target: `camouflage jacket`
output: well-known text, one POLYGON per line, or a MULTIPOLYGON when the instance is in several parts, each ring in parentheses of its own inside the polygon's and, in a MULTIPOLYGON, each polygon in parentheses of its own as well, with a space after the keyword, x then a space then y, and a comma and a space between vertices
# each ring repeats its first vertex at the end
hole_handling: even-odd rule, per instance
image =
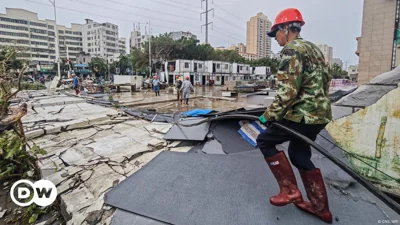
POLYGON ((282 59, 280 63, 277 75, 278 83, 278 87, 277 94, 271 106, 265 111, 264 116, 268 121, 279 121, 284 118, 288 120, 300 123, 304 117, 305 124, 322 124, 329 123, 332 118, 331 106, 329 96, 329 88, 331 77, 328 73, 328 67, 326 66, 324 56, 317 46, 310 42, 306 41, 299 37, 289 43, 282 49, 281 54, 282 59))

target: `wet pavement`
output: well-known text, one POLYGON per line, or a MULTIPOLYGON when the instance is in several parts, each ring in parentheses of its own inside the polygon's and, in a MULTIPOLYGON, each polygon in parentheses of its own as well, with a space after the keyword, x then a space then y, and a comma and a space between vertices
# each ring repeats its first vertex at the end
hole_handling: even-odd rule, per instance
POLYGON ((155 96, 155 93, 151 90, 143 90, 139 92, 129 93, 131 92, 126 92, 113 94, 113 99, 119 101, 128 108, 156 109, 158 112, 167 113, 171 113, 179 111, 183 112, 189 110, 198 108, 207 109, 213 109, 217 111, 226 111, 243 107, 248 105, 246 97, 226 98, 222 97, 222 93, 223 87, 195 87, 195 90, 191 94, 188 106, 177 101, 177 97, 171 89, 167 90, 160 90, 160 96, 155 96), (219 97, 224 99, 218 99, 219 97))

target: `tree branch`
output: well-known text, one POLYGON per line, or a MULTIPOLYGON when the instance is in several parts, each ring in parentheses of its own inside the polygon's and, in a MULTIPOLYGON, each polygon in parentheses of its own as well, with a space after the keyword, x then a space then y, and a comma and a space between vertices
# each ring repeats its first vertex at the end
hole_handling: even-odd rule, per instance
POLYGON ((14 92, 14 93, 7 97, 6 101, 5 101, 6 103, 21 90, 21 82, 23 74, 26 68, 26 66, 24 66, 20 72, 19 76, 18 77, 18 87, 17 91, 14 92))

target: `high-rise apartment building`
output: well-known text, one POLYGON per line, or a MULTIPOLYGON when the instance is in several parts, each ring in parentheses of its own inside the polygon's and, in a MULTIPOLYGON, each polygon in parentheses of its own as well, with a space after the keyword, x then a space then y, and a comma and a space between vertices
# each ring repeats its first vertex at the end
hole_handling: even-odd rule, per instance
MULTIPOLYGON (((0 45, 12 45, 20 47, 23 47, 23 52, 19 54, 19 58, 29 60, 33 64, 52 64, 56 61, 55 36, 55 24, 54 20, 39 20, 37 13, 36 13, 22 9, 10 8, 6 8, 6 14, 0 14, 0 45)), ((75 62, 77 54, 83 49, 82 36, 82 25, 78 24, 72 24, 70 28, 61 25, 57 25, 59 37, 59 42, 60 58, 68 58, 75 62)))
POLYGON ((122 54, 126 54, 126 38, 119 38, 119 53, 122 54))
POLYGON ((149 40, 150 35, 147 34, 143 35, 142 35, 140 31, 133 31, 131 32, 130 43, 130 49, 134 47, 139 49, 143 49, 143 43, 149 40))
MULTIPOLYGON (((332 63, 332 65, 335 64, 339 65, 340 68, 343 69, 343 61, 339 58, 333 58, 332 63)), ((347 69, 346 67, 345 69, 347 69)))
POLYGON ((362 28, 361 37, 357 37, 358 45, 356 53, 359 57, 358 78, 358 83, 361 84, 366 83, 382 73, 390 71, 400 64, 400 46, 396 42, 400 42, 400 34, 397 32, 400 27, 399 21, 400 17, 400 0, 364 0, 362 28))
POLYGON ((326 65, 332 66, 333 60, 333 47, 330 46, 325 44, 317 44, 317 46, 322 52, 324 56, 325 60, 325 62, 328 64, 326 65))
POLYGON ((249 21, 247 22, 246 53, 255 54, 259 58, 268 57, 271 53, 271 38, 267 36, 267 32, 271 29, 272 24, 270 20, 262 13, 258 13, 257 16, 251 17, 249 21))
POLYGON ((236 45, 231 45, 230 50, 232 50, 236 51, 240 53, 246 53, 246 45, 243 44, 243 43, 239 43, 236 45))
POLYGON ((99 23, 89 19, 86 19, 86 24, 83 25, 82 34, 83 32, 83 50, 86 52, 91 54, 92 56, 105 58, 110 57, 114 55, 119 52, 118 26, 107 22, 105 23, 99 23))

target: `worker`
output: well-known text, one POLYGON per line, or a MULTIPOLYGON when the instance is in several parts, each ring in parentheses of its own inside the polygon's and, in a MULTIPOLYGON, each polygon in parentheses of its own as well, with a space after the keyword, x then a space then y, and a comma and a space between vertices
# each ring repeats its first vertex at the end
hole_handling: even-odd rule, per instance
POLYGON ((182 85, 182 78, 180 76, 176 76, 176 80, 175 85, 177 92, 177 99, 178 103, 180 101, 182 104, 182 95, 180 89, 182 85))
POLYGON ((275 38, 279 45, 283 47, 277 76, 278 86, 277 94, 272 104, 260 117, 260 121, 268 126, 257 138, 257 144, 263 155, 280 188, 280 193, 270 198, 270 204, 277 206, 282 206, 293 203, 299 208, 318 217, 326 223, 332 223, 332 215, 329 209, 327 193, 321 172, 311 161, 311 146, 304 141, 295 138, 271 124, 276 121, 290 128, 315 141, 317 136, 332 119, 331 107, 329 97, 329 85, 332 78, 328 73, 328 68, 325 62, 324 56, 316 45, 303 39, 300 35, 301 28, 305 23, 299 10, 294 8, 288 8, 278 14, 268 35, 275 38), (288 152, 292 164, 299 170, 309 201, 304 201, 291 166, 284 152, 276 150, 276 145, 280 144, 290 140, 288 152))
POLYGON ((187 76, 185 81, 183 82, 181 87, 180 90, 182 92, 182 96, 183 96, 185 100, 185 104, 188 105, 189 105, 190 91, 193 90, 194 90, 193 85, 191 84, 189 76, 187 76))
POLYGON ((78 77, 74 74, 72 74, 73 80, 73 88, 75 89, 76 95, 79 95, 80 94, 79 85, 79 81, 78 77))
POLYGON ((155 75, 153 82, 152 81, 153 85, 153 89, 155 92, 156 96, 160 96, 160 92, 159 94, 160 88, 160 82, 157 75, 156 77, 155 75))

